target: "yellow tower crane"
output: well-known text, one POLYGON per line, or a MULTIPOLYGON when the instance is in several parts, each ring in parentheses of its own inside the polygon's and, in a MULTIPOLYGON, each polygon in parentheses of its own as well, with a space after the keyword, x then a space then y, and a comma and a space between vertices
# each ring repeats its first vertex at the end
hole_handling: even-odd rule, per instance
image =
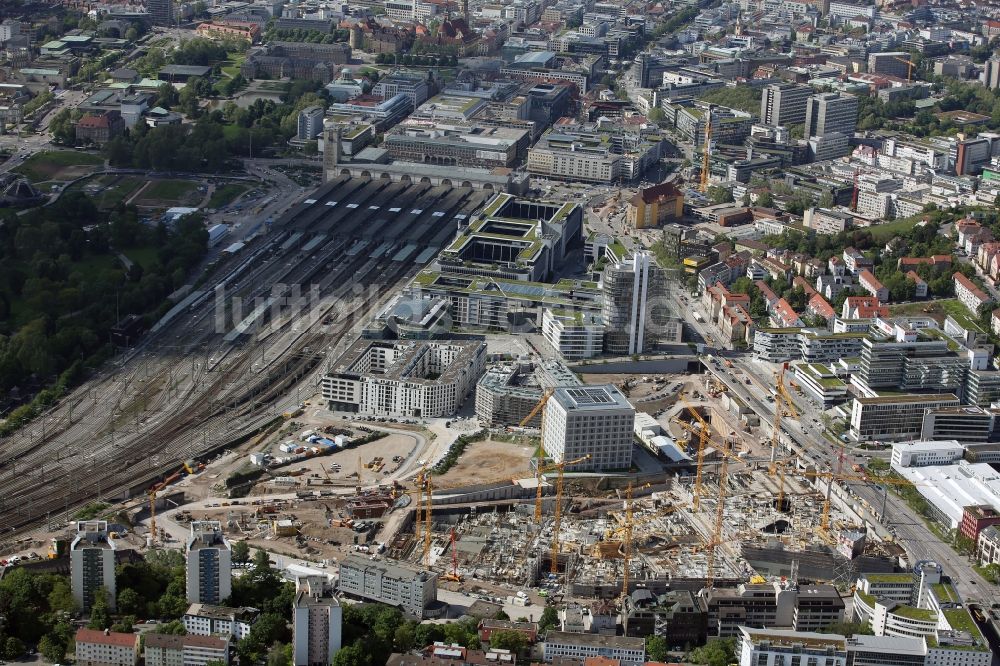
POLYGON ((775 388, 774 417, 772 432, 769 470, 769 474, 773 476, 777 473, 778 463, 778 453, 780 446, 780 437, 782 420, 784 416, 798 417, 798 413, 795 407, 791 396, 784 384, 785 373, 789 364, 784 363, 779 371, 774 376, 776 384, 775 388))
POLYGON ((722 458, 719 469, 718 481, 719 485, 718 496, 712 539, 708 545, 706 561, 706 586, 711 589, 714 584, 714 572, 716 548, 723 543, 722 538, 722 533, 724 522, 724 510, 728 478, 728 466, 730 459, 739 462, 738 457, 731 452, 736 447, 738 436, 734 431, 725 441, 720 451, 722 458))
POLYGON ((916 65, 915 63, 907 59, 893 56, 893 59, 900 62, 904 63, 908 66, 907 73, 907 81, 908 83, 912 81, 912 77, 913 69, 916 65))
POLYGON ((541 412, 540 427, 544 422, 544 411, 546 403, 551 397, 554 392, 554 388, 549 388, 544 392, 542 396, 532 409, 519 423, 519 427, 526 427, 534 417, 541 412))
POLYGON ((786 416, 797 420, 799 415, 791 396, 784 384, 784 377, 787 366, 787 362, 782 367, 779 373, 775 373, 776 392, 774 425, 772 435, 771 466, 771 474, 774 475, 775 465, 780 466, 779 491, 776 508, 779 512, 783 511, 785 479, 788 461, 784 461, 779 465, 777 459, 777 452, 780 445, 780 437, 781 419, 786 416))
MULTIPOLYGON (((562 503, 564 484, 564 471, 565 467, 583 462, 591 458, 589 454, 571 461, 566 461, 552 464, 548 467, 554 468, 557 473, 556 492, 556 498, 554 512, 553 532, 550 550, 551 561, 550 572, 553 574, 558 574, 558 557, 560 550, 560 539, 559 541, 562 513, 562 503)), ((536 514, 538 510, 538 506, 536 503, 536 514)))
POLYGON ((540 526, 542 518, 542 489, 543 475, 552 472, 557 472, 557 493, 562 481, 563 471, 565 467, 580 463, 590 459, 590 454, 573 460, 560 463, 552 463, 543 466, 539 463, 536 467, 536 475, 537 487, 535 505, 535 524, 540 526))
POLYGON ((700 430, 679 419, 674 419, 675 422, 690 433, 699 437, 699 443, 697 457, 695 483, 692 506, 694 510, 698 510, 700 506, 700 500, 702 488, 702 476, 705 450, 710 439, 711 435, 711 428, 709 424, 701 415, 697 410, 685 401, 685 406, 688 411, 700 425, 700 430))

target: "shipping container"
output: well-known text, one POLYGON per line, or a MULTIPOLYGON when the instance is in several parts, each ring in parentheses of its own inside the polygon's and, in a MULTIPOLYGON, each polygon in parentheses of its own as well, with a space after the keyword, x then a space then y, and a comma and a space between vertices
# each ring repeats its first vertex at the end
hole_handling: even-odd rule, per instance
POLYGON ((315 434, 315 430, 305 430, 300 436, 301 441, 306 441, 315 434))

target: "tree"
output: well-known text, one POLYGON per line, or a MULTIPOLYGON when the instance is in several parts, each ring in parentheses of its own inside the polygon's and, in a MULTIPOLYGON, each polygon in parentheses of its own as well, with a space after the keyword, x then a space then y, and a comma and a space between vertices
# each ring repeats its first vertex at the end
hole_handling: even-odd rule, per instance
POLYGON ((730 188, 719 186, 713 186, 708 188, 707 195, 711 202, 714 204, 730 203, 734 201, 733 193, 730 188))
POLYGON ((95 594, 94 600, 90 609, 90 619, 88 627, 92 629, 102 630, 110 628, 112 623, 110 613, 107 590, 101 586, 95 594))
POLYGON ((233 563, 240 563, 240 564, 248 562, 250 558, 250 550, 249 545, 246 541, 242 540, 234 543, 232 547, 231 555, 233 563))
POLYGON ((21 640, 15 637, 9 637, 3 642, 2 649, 2 655, 5 660, 10 661, 17 660, 25 654, 25 645, 21 640))
POLYGON ((697 648, 689 654, 688 659, 691 663, 709 666, 727 666, 735 660, 735 638, 727 638, 711 640, 704 646, 697 648))
POLYGON ((50 120, 49 128, 54 138, 58 143, 71 144, 75 141, 75 128, 73 122, 73 111, 69 108, 63 108, 50 120))
POLYGON ((525 636, 522 632, 511 630, 503 630, 491 632, 489 644, 491 648, 498 649, 508 650, 516 654, 527 647, 527 641, 525 636))
POLYGON ((63 662, 66 655, 66 642, 61 640, 57 637, 48 634, 42 637, 38 645, 38 650, 47 661, 54 664, 63 662))
POLYGON ((268 666, 291 666, 293 655, 293 644, 284 644, 279 642, 275 642, 268 652, 266 662, 268 666))
POLYGON ((756 202, 758 206, 766 208, 772 208, 774 205, 774 200, 772 195, 768 190, 758 195, 756 202))
POLYGON ((559 622, 557 611, 551 606, 546 606, 539 620, 539 631, 544 632, 553 627, 557 626, 559 622))
POLYGON ((646 638, 646 647, 647 657, 649 661, 660 662, 667 662, 669 647, 667 641, 662 636, 651 635, 646 638))
POLYGON ((156 633, 168 635, 186 635, 187 631, 182 621, 180 620, 172 620, 172 621, 159 625, 156 630, 156 633))
POLYGON ((118 595, 117 606, 119 612, 127 614, 141 614, 145 609, 145 604, 142 599, 136 591, 130 588, 122 588, 118 595))
POLYGON ((333 661, 333 666, 370 666, 371 662, 370 656, 364 649, 361 644, 357 642, 351 645, 343 647, 335 654, 333 661))
POLYGON ((649 112, 648 117, 649 120, 659 125, 666 121, 666 114, 664 110, 659 107, 655 107, 649 112))
POLYGON ((995 584, 1000 583, 1000 564, 989 564, 983 568, 982 572, 987 581, 995 584))
POLYGON ((507 621, 511 620, 510 619, 509 615, 501 608, 494 617, 495 620, 507 621))

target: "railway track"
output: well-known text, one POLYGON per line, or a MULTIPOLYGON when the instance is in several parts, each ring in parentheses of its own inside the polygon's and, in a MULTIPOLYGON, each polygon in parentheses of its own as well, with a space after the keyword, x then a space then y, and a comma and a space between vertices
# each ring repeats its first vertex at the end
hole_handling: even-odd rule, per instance
MULTIPOLYGON (((10 541, 39 519, 65 518, 73 508, 99 497, 120 497, 124 491, 145 481, 149 483, 176 467, 177 460, 195 457, 219 446, 220 439, 252 431, 274 416, 269 410, 295 384, 315 370, 321 356, 312 352, 340 342, 350 331, 344 326, 336 336, 323 331, 319 324, 337 305, 337 301, 310 317, 315 324, 305 329, 273 364, 278 371, 268 373, 248 389, 236 391, 232 387, 242 385, 257 352, 253 344, 229 354, 225 364, 215 372, 207 372, 207 360, 192 376, 186 387, 171 400, 168 395, 172 371, 169 362, 156 367, 148 378, 139 376, 150 370, 138 363, 117 379, 117 391, 106 400, 89 403, 95 419, 105 418, 107 432, 94 446, 90 457, 70 459, 47 468, 45 446, 22 445, 15 450, 3 449, 18 460, 17 469, 31 469, 32 473, 15 475, 12 469, 0 473, 0 495, 16 499, 16 507, 0 503, 0 544, 10 541), (144 400, 146 407, 160 408, 130 431, 114 428, 114 417, 136 400, 144 400), (112 470, 97 461, 102 458, 116 461, 112 470), (153 391, 153 382, 163 382, 166 373, 168 384, 153 391), (218 396, 213 400, 205 400, 205 396, 218 396)), ((407 264, 377 263, 379 294, 384 295, 406 271, 407 264)), ((63 424, 52 434, 60 438, 74 434, 73 427, 83 431, 87 417, 63 424)), ((337 322, 362 316, 371 303, 361 302, 341 312, 337 322)), ((363 256, 342 266, 341 290, 349 288, 348 276, 355 275, 363 256)), ((193 320, 197 325, 212 313, 211 302, 193 320)), ((86 403, 86 395, 76 400, 77 409, 86 403)))

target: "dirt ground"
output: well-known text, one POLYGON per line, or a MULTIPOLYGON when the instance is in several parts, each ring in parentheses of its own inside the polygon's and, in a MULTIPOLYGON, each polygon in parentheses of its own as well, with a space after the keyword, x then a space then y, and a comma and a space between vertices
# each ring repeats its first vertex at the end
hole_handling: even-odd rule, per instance
POLYGON ((529 461, 535 450, 535 445, 528 443, 521 444, 489 440, 470 444, 452 468, 443 475, 434 477, 434 483, 437 487, 482 483, 518 476, 525 476, 529 474, 529 461))

